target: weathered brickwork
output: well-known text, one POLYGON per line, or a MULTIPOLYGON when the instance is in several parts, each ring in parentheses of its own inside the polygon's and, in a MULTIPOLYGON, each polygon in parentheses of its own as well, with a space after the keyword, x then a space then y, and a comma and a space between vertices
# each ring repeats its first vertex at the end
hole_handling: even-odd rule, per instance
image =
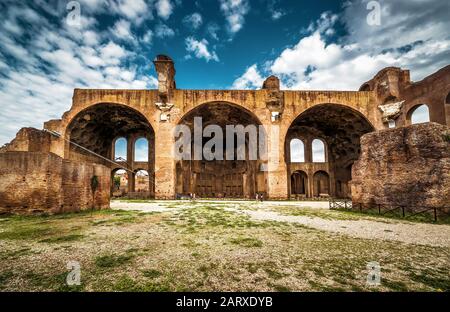
POLYGON ((361 155, 358 161, 353 165, 352 195, 354 203, 361 203, 375 207, 379 205, 398 205, 417 210, 423 210, 428 207, 450 207, 450 128, 434 123, 426 123, 400 128, 380 131, 364 135, 361 140, 362 148, 361 155))
POLYGON ((100 209, 109 208, 110 168, 97 164, 68 161, 52 153, 34 152, 6 152, 0 154, 0 213, 11 213, 24 214, 72 212, 95 208, 100 209), (90 181, 93 175, 98 176, 99 186, 93 198, 90 181))

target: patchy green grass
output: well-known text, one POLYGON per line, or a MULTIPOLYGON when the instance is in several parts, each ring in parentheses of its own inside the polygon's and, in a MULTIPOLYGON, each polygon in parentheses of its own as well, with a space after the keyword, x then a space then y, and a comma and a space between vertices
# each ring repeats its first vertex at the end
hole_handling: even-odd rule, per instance
POLYGON ((95 263, 97 267, 104 268, 108 268, 117 267, 122 265, 128 262, 132 259, 133 259, 133 255, 129 254, 119 255, 108 254, 110 255, 105 255, 99 256, 95 258, 95 263))
MULTIPOLYGON (((173 209, 158 213, 110 210, 52 216, 0 218, 0 291, 192 291, 450 291, 450 248, 425 246, 380 240, 368 240, 312 229, 302 225, 271 221, 254 221, 241 211, 248 209, 258 209, 251 203, 214 203, 197 201, 193 202, 168 203, 173 209), (81 270, 81 286, 67 286, 65 280, 69 271, 66 264, 70 261, 79 261, 81 270), (381 266, 381 286, 369 286, 366 282, 368 273, 367 262, 378 261, 381 266)), ((358 220, 362 217, 355 213, 286 207, 279 204, 269 208, 285 215, 295 214, 337 220, 358 220)), ((377 218, 389 224, 397 220, 377 218)))
POLYGON ((148 278, 153 279, 161 276, 163 273, 157 270, 153 269, 146 269, 148 270, 143 270, 143 275, 148 278))
POLYGON ((263 246, 263 242, 260 240, 255 238, 247 237, 240 237, 236 238, 233 238, 229 241, 233 244, 238 245, 245 247, 261 247, 263 246))

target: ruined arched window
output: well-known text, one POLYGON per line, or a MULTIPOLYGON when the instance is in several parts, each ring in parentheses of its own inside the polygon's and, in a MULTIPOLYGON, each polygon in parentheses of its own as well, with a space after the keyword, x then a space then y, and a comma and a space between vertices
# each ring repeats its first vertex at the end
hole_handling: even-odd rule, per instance
POLYGON ((449 104, 450 104, 450 92, 449 92, 446 98, 446 102, 444 103, 449 104))
POLYGON ((312 143, 312 161, 316 163, 322 163, 326 162, 326 158, 325 145, 323 141, 319 139, 315 139, 312 143))
POLYGON ((139 139, 135 141, 134 152, 135 150, 134 157, 134 161, 147 162, 148 160, 149 151, 148 140, 145 138, 139 138, 139 139))
POLYGON ((127 159, 127 141, 124 137, 116 139, 116 140, 114 144, 114 160, 119 161, 126 161, 127 159))
POLYGON ((416 124, 429 122, 430 121, 429 110, 428 106, 424 104, 423 104, 413 108, 413 109, 410 116, 411 124, 416 124))
POLYGON ((148 192, 150 188, 149 181, 149 175, 148 171, 144 170, 137 170, 135 176, 135 191, 138 192, 148 192))
POLYGON ((303 141, 299 139, 292 139, 290 142, 290 150, 291 162, 295 163, 298 162, 305 162, 305 149, 303 141))

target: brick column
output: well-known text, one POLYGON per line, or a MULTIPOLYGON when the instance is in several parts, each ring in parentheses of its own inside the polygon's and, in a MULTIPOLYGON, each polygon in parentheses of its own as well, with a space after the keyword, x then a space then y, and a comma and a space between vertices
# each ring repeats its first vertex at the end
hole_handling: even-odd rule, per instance
POLYGON ((288 199, 287 168, 285 161, 284 148, 284 139, 281 138, 280 127, 268 125, 266 127, 268 151, 268 159, 267 168, 268 172, 267 179, 268 195, 269 199, 288 199))
POLYGON ((158 129, 155 134, 155 147, 156 151, 155 160, 155 199, 173 199, 175 196, 175 162, 172 155, 174 143, 173 130, 173 125, 169 122, 160 122, 158 129))

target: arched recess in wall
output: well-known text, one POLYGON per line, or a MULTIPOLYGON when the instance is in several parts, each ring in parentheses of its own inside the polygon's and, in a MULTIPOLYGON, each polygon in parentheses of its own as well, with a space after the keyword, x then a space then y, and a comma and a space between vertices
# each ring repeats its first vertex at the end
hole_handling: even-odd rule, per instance
POLYGON ((112 180, 111 187, 111 195, 114 197, 118 197, 125 196, 128 192, 128 187, 129 175, 127 171, 123 169, 117 168, 113 170, 112 169, 111 176, 112 180))
POLYGON ((294 195, 301 195, 306 196, 307 192, 308 184, 308 177, 307 175, 304 171, 298 170, 291 175, 291 194, 294 195))
POLYGON ((407 118, 410 124, 418 124, 423 123, 430 122, 430 118, 429 107, 425 104, 419 104, 410 109, 407 115, 407 118))
POLYGON ((123 137, 118 137, 120 138, 116 138, 114 142, 114 161, 126 161, 127 159, 127 139, 123 137))
POLYGON ((314 197, 318 197, 329 196, 330 194, 330 180, 329 175, 327 172, 323 171, 319 171, 314 174, 313 181, 314 193, 314 197))
POLYGON ((450 92, 449 92, 446 97, 445 103, 449 105, 450 105, 450 92))
MULTIPOLYGON (((192 134, 190 138, 190 155, 186 155, 186 159, 176 160, 176 193, 181 194, 195 193, 197 197, 203 197, 254 198, 255 193, 267 193, 267 173, 264 166, 268 162, 264 159, 267 154, 266 134, 264 128, 260 127, 261 123, 255 114, 243 107, 229 102, 205 102, 186 113, 180 120, 178 124, 192 134), (243 150, 246 159, 235 159, 238 153, 237 136, 234 134, 234 146, 231 146, 229 153, 235 156, 234 160, 227 158, 226 140, 227 136, 226 127, 230 125, 241 125, 248 129, 255 128, 257 137, 256 141, 252 138, 253 134, 247 132, 244 138, 245 148, 243 150), (216 143, 221 146, 223 150, 217 149, 216 144, 210 144, 216 136, 215 132, 210 133, 210 137, 202 137, 200 150, 207 149, 213 151, 213 157, 209 158, 202 154, 200 159, 195 159, 194 119, 199 116, 202 121, 202 130, 209 129, 215 129, 222 132, 223 137, 218 139, 216 143), (250 152, 257 152, 256 159, 251 159, 250 152), (258 142, 262 143, 263 150, 258 149, 258 142), (250 148, 250 144, 255 144, 254 148, 250 148), (221 155, 220 159, 214 158, 221 155)), ((175 138, 177 150, 175 150, 176 155, 187 152, 177 144, 181 141, 182 134, 175 138)))
POLYGON ((290 161, 293 163, 301 163, 305 162, 305 146, 302 140, 298 139, 299 138, 295 138, 290 141, 290 161))
MULTIPOLYGON (((297 138, 301 135, 304 141, 310 142, 315 139, 321 139, 325 146, 325 159, 326 163, 321 163, 307 164, 312 161, 311 156, 311 142, 306 146, 306 164, 292 164, 289 158, 285 158, 288 181, 287 186, 289 190, 291 186, 290 176, 297 170, 309 170, 313 165, 319 170, 324 170, 333 180, 329 187, 330 195, 334 196, 337 192, 338 184, 336 181, 340 181, 340 196, 345 197, 350 197, 351 166, 359 157, 361 149, 360 142, 361 137, 365 134, 376 130, 364 115, 352 107, 341 104, 327 103, 315 105, 298 115, 289 127, 286 135, 284 144, 285 148, 285 154, 289 156, 290 142, 293 138, 297 138)), ((308 172, 309 180, 313 179, 313 172, 308 172)), ((308 196, 314 196, 313 189, 310 189, 308 196)))
MULTIPOLYGON (((119 138, 142 137, 148 138, 150 148, 148 166, 149 173, 154 173, 154 144, 154 130, 150 123, 144 115, 135 109, 125 105, 113 103, 100 103, 88 107, 75 115, 69 123, 65 133, 65 137, 76 144, 67 143, 65 149, 66 158, 76 160, 81 160, 99 163, 112 167, 115 166, 109 162, 103 158, 114 160, 115 143, 119 138), (82 148, 78 147, 77 145, 84 147, 82 148)), ((151 174, 151 180, 154 179, 154 174, 151 174)), ((155 182, 152 180, 152 186, 155 182)))
POLYGON ((149 156, 149 143, 147 139, 143 137, 139 137, 135 142, 134 147, 134 161, 139 162, 148 162, 149 156))
POLYGON ((324 163, 327 161, 326 156, 326 146, 325 142, 321 139, 314 139, 312 142, 312 162, 315 163, 324 163))

